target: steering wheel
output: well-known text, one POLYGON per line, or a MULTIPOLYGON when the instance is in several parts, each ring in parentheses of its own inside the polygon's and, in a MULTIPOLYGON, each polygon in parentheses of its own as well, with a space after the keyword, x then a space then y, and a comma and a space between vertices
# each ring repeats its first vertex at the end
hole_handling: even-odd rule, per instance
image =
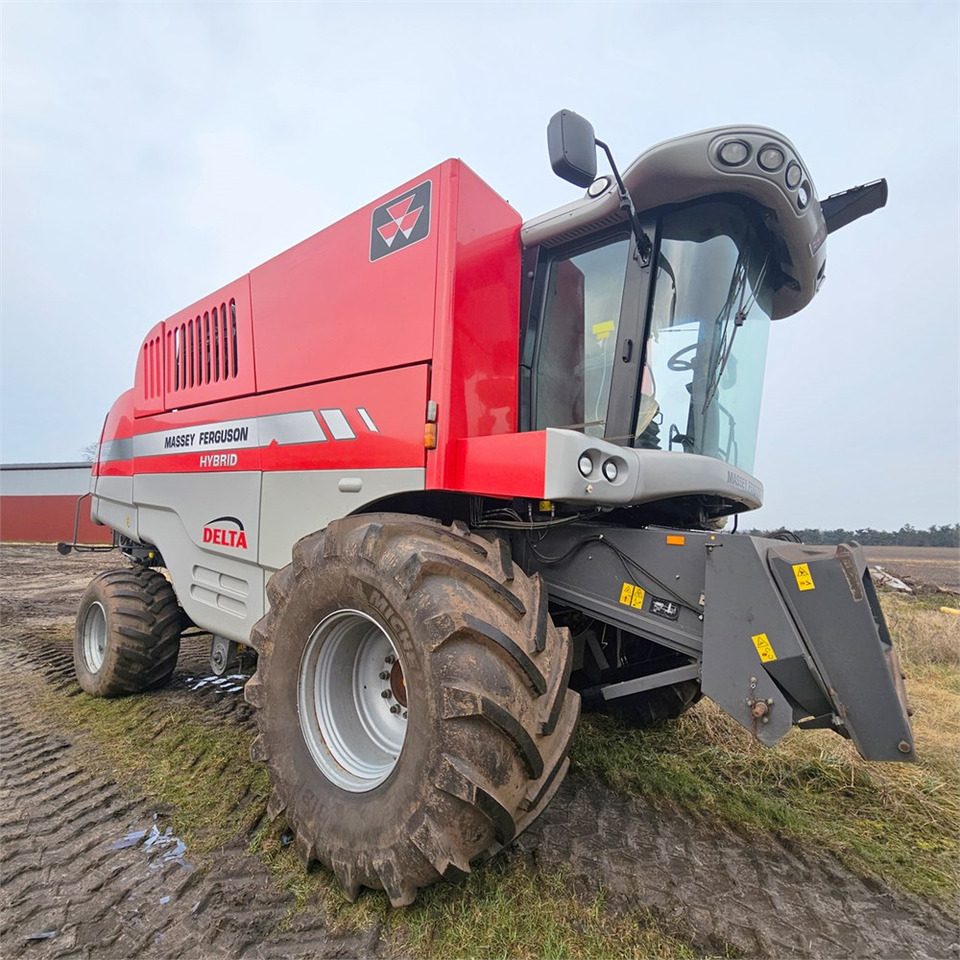
POLYGON ((694 369, 694 356, 688 359, 684 359, 685 354, 695 353, 699 344, 695 342, 677 351, 671 356, 667 362, 668 369, 678 372, 690 371, 694 369))

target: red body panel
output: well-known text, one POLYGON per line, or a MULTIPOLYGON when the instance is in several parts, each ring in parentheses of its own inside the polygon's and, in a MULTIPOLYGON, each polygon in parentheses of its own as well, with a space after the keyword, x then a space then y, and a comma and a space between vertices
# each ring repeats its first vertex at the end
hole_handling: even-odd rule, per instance
POLYGON ((250 277, 254 308, 254 333, 259 391, 265 392, 372 371, 430 361, 433 345, 438 234, 437 213, 453 161, 449 160, 251 271, 250 277), (377 206, 417 184, 430 180, 433 186, 432 220, 428 237, 371 263, 370 258, 372 212, 377 206))
MULTIPOLYGON (((428 367, 421 365, 275 393, 237 399, 165 413, 136 421, 136 433, 146 442, 151 434, 174 431, 193 434, 225 422, 249 424, 251 438, 256 441, 255 421, 278 414, 306 412, 317 422, 315 442, 262 443, 243 446, 220 445, 207 449, 195 442, 187 449, 176 448, 151 450, 148 456, 137 450, 132 461, 102 461, 94 468, 97 476, 197 472, 213 469, 219 471, 275 471, 332 469, 348 465, 357 469, 383 467, 424 467, 423 418, 427 395, 428 367), (337 438, 322 417, 321 410, 340 410, 353 437, 337 438), (217 455, 235 454, 235 461, 207 467, 203 459, 215 451, 217 455)), ((117 429, 129 427, 129 419, 118 418, 117 429)))
POLYGON ((461 490, 456 477, 457 442, 463 438, 516 432, 517 422, 519 341, 520 217, 464 164, 451 165, 449 179, 445 179, 439 218, 451 226, 442 232, 437 267, 437 318, 433 350, 433 379, 430 394, 439 406, 438 447, 427 459, 427 488, 461 490))
POLYGON ((455 483, 459 489, 465 492, 507 497, 523 497, 541 500, 544 496, 546 461, 546 431, 464 439, 457 446, 455 483))
MULTIPOLYGON (((195 439, 167 450, 151 434, 306 411, 315 417, 328 442, 217 445, 217 453, 230 452, 216 470, 283 470, 426 467, 426 488, 516 495, 499 465, 469 467, 471 446, 463 440, 515 433, 517 424, 520 252, 519 215, 460 161, 450 159, 289 250, 153 328, 140 351, 134 388, 118 400, 105 423, 104 441, 139 437, 135 459, 129 446, 106 444, 96 475, 199 471, 209 464, 195 439), (385 208, 400 219, 386 225, 392 239, 411 222, 403 196, 414 192, 425 215, 420 234, 411 234, 384 253, 373 248, 385 208), (428 453, 422 444, 427 400, 437 403, 438 445, 428 453), (326 406, 342 412, 352 437, 336 439, 317 413, 326 406), (360 410, 376 424, 372 430, 360 410)), ((542 445, 514 444, 510 472, 516 480, 517 455, 534 457, 528 469, 543 472, 542 445)))

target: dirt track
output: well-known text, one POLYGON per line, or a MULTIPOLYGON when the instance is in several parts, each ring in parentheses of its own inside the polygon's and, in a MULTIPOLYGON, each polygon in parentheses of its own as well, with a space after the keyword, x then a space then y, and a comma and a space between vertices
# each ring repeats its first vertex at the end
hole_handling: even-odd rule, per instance
POLYGON ((864 547, 868 562, 873 566, 880 566, 887 572, 915 586, 937 587, 952 593, 960 593, 960 550, 952 548, 881 546, 864 547))
MULTIPOLYGON (((3 548, 0 671, 0 957, 212 957, 379 956, 390 952, 377 927, 350 934, 332 934, 315 913, 299 913, 291 924, 282 924, 292 898, 276 887, 266 866, 249 852, 246 837, 199 861, 167 834, 167 815, 150 797, 130 794, 102 774, 95 749, 83 736, 52 730, 34 706, 38 692, 53 689, 65 697, 80 695, 72 677, 71 649, 64 636, 80 593, 92 573, 116 564, 112 556, 58 558, 48 546, 3 548)), ((572 773, 544 815, 505 853, 545 869, 563 868, 575 888, 591 891, 604 884, 611 911, 648 908, 684 935, 702 952, 779 957, 956 957, 956 923, 936 907, 856 877, 835 861, 788 848, 768 836, 745 838, 714 824, 624 798, 572 773)), ((190 696, 199 715, 212 722, 250 727, 250 711, 237 693, 209 683, 196 691, 186 680, 200 669, 206 652, 190 644, 170 688, 154 696, 159 716, 167 699, 190 696)))

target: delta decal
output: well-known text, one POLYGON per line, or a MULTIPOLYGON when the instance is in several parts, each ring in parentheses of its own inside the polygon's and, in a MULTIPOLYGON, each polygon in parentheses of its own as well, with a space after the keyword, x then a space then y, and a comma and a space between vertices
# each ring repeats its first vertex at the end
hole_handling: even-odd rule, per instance
POLYGON ((375 261, 405 248, 427 237, 430 229, 432 183, 428 180, 374 209, 372 215, 370 253, 370 260, 375 261))
POLYGON ((217 545, 242 550, 248 550, 246 537, 243 524, 238 518, 230 516, 224 516, 209 521, 204 525, 202 539, 205 544, 217 545))

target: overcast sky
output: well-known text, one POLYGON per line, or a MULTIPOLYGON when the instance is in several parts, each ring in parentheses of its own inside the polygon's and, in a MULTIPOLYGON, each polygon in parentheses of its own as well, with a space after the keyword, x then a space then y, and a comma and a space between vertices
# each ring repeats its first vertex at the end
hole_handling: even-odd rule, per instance
POLYGON ((549 172, 545 123, 562 106, 586 115, 623 166, 656 141, 715 125, 744 122, 779 128, 798 147, 822 196, 884 176, 891 187, 887 208, 829 237, 826 284, 808 309, 772 328, 756 472, 766 489, 766 504, 746 525, 897 528, 958 521, 958 310, 958 181, 958 3, 252 3, 4 3, 2 22, 2 462, 72 461, 95 439, 112 400, 131 385, 137 349, 150 326, 448 156, 460 156, 527 219, 580 195, 549 172))

